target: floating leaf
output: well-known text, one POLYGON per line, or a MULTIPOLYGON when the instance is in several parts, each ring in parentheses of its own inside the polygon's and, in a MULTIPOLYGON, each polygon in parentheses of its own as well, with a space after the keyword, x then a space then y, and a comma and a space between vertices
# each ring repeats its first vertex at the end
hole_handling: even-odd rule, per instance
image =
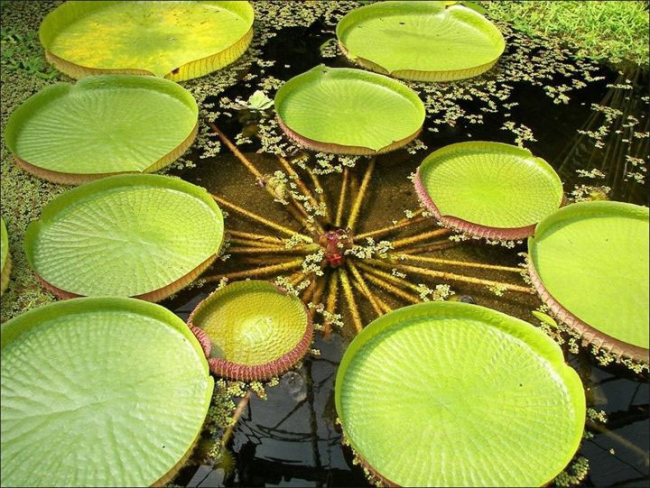
POLYGON ((286 82, 278 91, 275 98, 275 106, 282 128, 290 137, 306 147, 320 151, 341 154, 374 154, 387 152, 403 146, 415 138, 420 132, 425 116, 424 106, 415 92, 398 82, 383 76, 354 69, 336 68, 319 66, 286 82))
POLYGON ((561 181, 551 166, 543 160, 535 157, 526 149, 496 142, 465 142, 450 145, 436 151, 428 156, 419 167, 415 180, 416 189, 421 201, 437 218, 450 227, 474 236, 495 239, 520 239, 532 235, 536 223, 559 208, 564 199, 561 181))
POLYGON ((57 183, 79 183, 118 173, 131 172, 153 172, 161 169, 177 159, 193 142, 197 133, 198 107, 192 95, 176 83, 167 80, 131 75, 105 75, 85 78, 74 85, 61 83, 49 86, 27 100, 11 115, 6 128, 5 141, 22 168, 38 176, 57 183))
POLYGON ((110 177, 82 185, 56 198, 44 208, 40 220, 31 223, 26 234, 25 245, 28 261, 46 288, 61 297, 68 298, 76 296, 124 296, 159 301, 187 285, 212 263, 220 250, 223 238, 223 217, 219 208, 204 189, 175 178, 155 175, 125 175, 110 177))
POLYGON ((157 482, 164 484, 185 461, 198 437, 210 404, 213 382, 200 346, 182 321, 161 306, 127 298, 86 298, 51 304, 28 312, 1 325, 1 401, 2 405, 1 438, 2 486, 149 486, 157 482))
POLYGON ((346 436, 366 467, 387 484, 403 486, 544 486, 562 471, 571 460, 580 445, 585 421, 585 395, 579 376, 565 363, 560 347, 541 331, 530 324, 498 312, 475 305, 446 302, 429 302, 396 310, 375 320, 354 339, 344 354, 336 379, 336 408, 346 436))
POLYGON ((648 363, 649 321, 649 215, 647 207, 617 202, 584 202, 568 206, 554 213, 541 222, 528 242, 531 278, 536 289, 555 316, 572 328, 586 340, 615 354, 628 356, 636 360, 648 363))
POLYGON ((274 102, 261 90, 256 90, 253 94, 248 100, 246 107, 253 110, 265 110, 273 106, 274 102))
POLYGON ((69 1, 47 15, 40 27, 40 40, 46 51, 46 58, 61 71, 76 79, 87 75, 107 73, 150 74, 178 81, 204 76, 233 62, 245 52, 253 36, 254 11, 249 2, 204 1, 200 2, 176 1, 69 1))
POLYGON ((11 262, 9 254, 8 236, 4 220, 0 217, 0 293, 1 295, 8 286, 11 268, 11 262))
POLYGON ((187 322, 203 346, 212 372, 219 376, 246 381, 267 379, 285 372, 297 363, 309 349, 313 334, 313 327, 304 304, 296 297, 287 294, 269 282, 256 280, 233 283, 219 289, 198 305, 187 322))
POLYGON ((537 311, 532 311, 532 313, 537 319, 555 329, 559 328, 558 327, 558 324, 552 317, 547 314, 537 311))
POLYGON ((346 15, 337 25, 337 35, 341 48, 348 58, 362 67, 399 78, 424 81, 451 81, 476 76, 490 69, 498 60, 505 48, 505 42, 501 33, 492 23, 472 9, 459 5, 448 5, 444 2, 385 1, 355 9, 346 15))

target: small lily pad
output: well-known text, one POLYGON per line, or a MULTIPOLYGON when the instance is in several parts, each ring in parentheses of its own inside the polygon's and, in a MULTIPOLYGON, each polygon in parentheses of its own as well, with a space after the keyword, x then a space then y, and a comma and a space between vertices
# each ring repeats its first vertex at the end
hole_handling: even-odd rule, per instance
POLYGON ((284 84, 278 91, 275 98, 275 106, 281 127, 291 138, 307 148, 334 154, 377 154, 391 151, 403 146, 415 138, 421 130, 425 115, 424 105, 415 92, 402 84, 387 77, 354 69, 318 67, 295 77, 284 84))
POLYGON ((1 278, 0 283, 0 293, 1 295, 8 286, 11 267, 11 261, 9 253, 8 236, 4 220, 0 217, 0 274, 1 278))
POLYGON ((60 297, 67 298, 78 296, 123 296, 158 301, 174 293, 191 282, 215 260, 222 244, 224 228, 222 213, 214 201, 204 189, 176 178, 154 175, 124 175, 110 177, 82 185, 61 195, 45 206, 40 219, 30 224, 26 233, 25 246, 28 261, 45 287, 60 297))
POLYGON ((313 337, 313 327, 305 306, 298 298, 288 294, 269 282, 256 280, 232 283, 216 291, 198 305, 189 318, 188 324, 203 346, 212 372, 218 376, 247 381, 268 379, 287 371, 303 357, 309 348, 313 337))
POLYGON ((647 364, 649 360, 649 251, 649 213, 647 207, 617 202, 583 202, 568 206, 549 216, 538 225, 533 236, 528 239, 530 262, 529 269, 534 287, 557 318, 571 327, 591 344, 647 364))
POLYGON ((186 460, 201 431, 211 401, 213 382, 200 346, 181 320, 161 306, 127 298, 85 298, 50 304, 25 313, 3 324, 1 330, 1 454, 3 486, 67 487, 148 486, 166 483, 186 460))
POLYGON ((490 69, 498 60, 505 48, 505 41, 497 27, 473 9, 458 5, 447 5, 454 2, 432 1, 387 1, 376 3, 353 10, 340 21, 337 27, 337 37, 344 54, 355 63, 365 68, 399 78, 423 81, 448 81, 474 77, 490 69))
POLYGON ((131 75, 104 75, 85 78, 74 85, 63 83, 48 86, 22 104, 11 116, 6 127, 5 140, 20 166, 31 173, 53 182, 76 184, 117 173, 158 171, 176 160, 195 141, 198 125, 198 107, 192 95, 178 84, 167 80, 131 75))
POLYGON ((390 486, 545 486, 563 471, 574 456, 581 442, 586 414, 584 389, 576 372, 565 363, 560 347, 542 331, 526 322, 477 305, 446 302, 429 302, 403 308, 384 315, 367 326, 352 342, 345 353, 337 374, 335 392, 336 408, 346 437, 366 468, 390 486))
POLYGON ((203 1, 199 2, 177 1, 68 1, 46 16, 40 28, 40 40, 46 51, 46 58, 62 72, 74 78, 79 78, 92 74, 119 73, 153 75, 179 81, 203 76, 235 61, 245 52, 253 36, 254 10, 248 2, 203 1))
POLYGON ((464 142, 447 146, 430 154, 419 167, 414 181, 419 198, 429 211, 446 226, 473 236, 491 239, 521 239, 532 235, 536 224, 559 208, 564 200, 562 182, 551 166, 543 159, 535 157, 526 149, 506 144, 491 142, 464 142))

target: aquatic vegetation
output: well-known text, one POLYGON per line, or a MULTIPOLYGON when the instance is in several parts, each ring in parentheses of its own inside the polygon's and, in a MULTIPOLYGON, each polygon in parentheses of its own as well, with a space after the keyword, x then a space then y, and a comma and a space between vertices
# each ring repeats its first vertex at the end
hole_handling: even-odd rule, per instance
POLYGON ((213 390, 213 382, 200 346, 185 324, 171 312, 160 306, 137 300, 121 298, 83 298, 47 305, 28 312, 3 324, 1 331, 2 363, 1 367, 2 435, 1 442, 2 486, 148 486, 167 482, 188 457, 204 423, 213 390))
POLYGON ((11 261, 9 253, 8 236, 6 226, 4 220, 0 217, 0 294, 2 294, 8 286, 11 269, 11 261))
POLYGON ((495 26, 476 11, 459 4, 455 6, 443 1, 427 2, 389 1, 376 3, 353 10, 344 17, 337 26, 337 35, 341 49, 351 61, 365 68, 399 78, 423 81, 451 81, 476 76, 490 69, 498 60, 505 48, 505 42, 501 33, 495 26))
POLYGON ((365 467, 384 484, 403 486, 546 486, 568 465, 580 445, 585 422, 585 395, 579 375, 565 363, 561 348, 540 330, 525 322, 477 305, 430 302, 396 310, 374 321, 356 337, 347 349, 338 370, 336 382, 336 406, 346 438, 365 467))
POLYGON ((275 97, 275 106, 280 126, 286 134, 302 146, 327 153, 344 154, 378 154, 394 150, 409 143, 420 133, 425 116, 424 107, 417 94, 400 83, 383 76, 359 70, 319 66, 293 78, 280 87, 275 97))
POLYGON ((515 2, 487 1, 482 3, 491 19, 509 22, 515 28, 531 36, 554 37, 573 48, 577 56, 615 63, 625 60, 629 60, 641 65, 648 65, 649 50, 647 40, 649 33, 649 16, 646 2, 638 1, 611 1, 601 2, 555 1, 515 2))
POLYGON ((223 217, 218 206, 202 188, 175 178, 153 175, 125 175, 105 178, 80 186, 56 198, 44 208, 40 219, 30 224, 25 237, 25 250, 30 264, 45 287, 55 295, 65 298, 80 296, 124 296, 159 301, 187 285, 205 270, 216 258, 221 246, 223 237, 223 217))
POLYGON ((465 142, 446 146, 429 155, 421 164, 414 179, 416 189, 420 199, 428 210, 444 225, 469 235, 491 239, 516 240, 532 235, 536 224, 561 206, 564 199, 562 184, 558 175, 546 161, 533 156, 529 150, 510 145, 492 142, 465 142))
POLYGON ((188 325, 202 345, 212 372, 219 376, 236 380, 252 381, 265 380, 283 373, 295 365, 308 351, 312 341, 313 329, 308 310, 300 300, 266 281, 244 281, 230 284, 217 290, 199 304, 188 319, 188 325))
POLYGON ((553 314, 577 332, 583 341, 616 356, 624 356, 645 364, 649 363, 648 342, 649 305, 648 300, 648 261, 649 245, 647 208, 618 202, 586 202, 571 205, 549 216, 541 222, 528 242, 530 261, 529 269, 533 284, 553 314))
POLYGON ((62 83, 49 86, 27 100, 12 114, 5 129, 6 146, 13 152, 19 166, 31 173, 53 182, 75 184, 117 173, 158 171, 171 163, 187 150, 196 137, 198 108, 191 94, 175 83, 167 80, 131 75, 104 75, 87 77, 73 85, 62 83))
POLYGON ((39 32, 48 60, 64 73, 74 78, 80 78, 87 75, 109 73, 151 74, 177 81, 200 77, 230 64, 245 52, 253 36, 254 10, 248 2, 175 2, 171 4, 163 2, 92 2, 70 1, 60 6, 45 17, 39 32))

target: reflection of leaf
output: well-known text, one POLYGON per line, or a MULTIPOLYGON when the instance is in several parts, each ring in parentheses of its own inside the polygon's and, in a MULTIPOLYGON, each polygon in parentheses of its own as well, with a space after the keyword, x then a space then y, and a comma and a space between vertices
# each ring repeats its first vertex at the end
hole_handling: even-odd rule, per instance
POLYGON ((273 100, 268 97, 263 91, 257 90, 248 100, 247 107, 252 110, 265 110, 269 108, 273 105, 273 100))
POLYGON ((558 323, 550 316, 544 313, 537 311, 532 311, 532 314, 542 322, 554 328, 558 328, 558 323))

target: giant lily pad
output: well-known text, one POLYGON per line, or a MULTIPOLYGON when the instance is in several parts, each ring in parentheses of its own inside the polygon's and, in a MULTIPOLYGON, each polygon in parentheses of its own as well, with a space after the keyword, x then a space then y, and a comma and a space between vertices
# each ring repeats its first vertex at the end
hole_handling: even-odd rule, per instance
POLYGON ((216 291, 198 305, 189 318, 188 324, 203 346, 212 372, 219 376, 246 381, 268 379, 289 370, 303 357, 309 348, 313 337, 313 327, 305 306, 298 298, 287 294, 269 282, 261 281, 245 281, 230 284, 216 291))
POLYGON ((649 362, 649 233, 649 213, 647 207, 615 202, 583 202, 563 208, 541 222, 528 242, 530 261, 529 269, 535 288, 557 317, 575 330, 588 342, 611 351, 615 355, 623 355, 645 363, 649 362))
POLYGON ((581 441, 585 419, 585 395, 579 376, 565 363, 560 347, 540 330, 525 322, 492 310, 470 304, 430 302, 398 309, 374 321, 353 340, 345 353, 336 377, 336 408, 346 436, 366 467, 387 484, 405 486, 544 486, 560 473, 573 457, 581 441))
POLYGON ((8 241, 8 236, 4 220, 0 218, 0 290, 0 294, 3 293, 8 285, 11 266, 11 262, 9 254, 8 241))
POLYGON ((167 481, 188 457, 204 423, 212 395, 213 382, 199 344, 181 320, 161 306, 127 298, 86 298, 51 304, 28 312, 2 325, 1 332, 1 453, 3 486, 119 486, 146 486, 167 481))
POLYGON ((232 63, 244 53, 252 39, 254 12, 249 2, 209 1, 68 1, 46 16, 40 28, 40 39, 46 51, 46 58, 61 71, 76 79, 87 75, 108 73, 151 74, 177 81, 200 77, 232 63))
POLYGON ((74 85, 62 83, 47 87, 23 103, 11 116, 6 127, 5 140, 21 167, 38 176, 57 183, 79 183, 116 173, 157 171, 177 159, 194 141, 197 130, 198 108, 192 95, 176 83, 167 80, 131 75, 105 75, 85 78, 74 85))
POLYGON ((223 217, 219 208, 204 189, 175 178, 153 175, 125 175, 110 177, 82 185, 56 198, 45 207, 39 220, 31 223, 26 234, 25 245, 28 261, 46 288, 62 298, 78 296, 124 296, 156 301, 163 299, 191 282, 214 261, 220 249, 223 237, 223 217))
POLYGON ((286 82, 278 91, 275 98, 275 106, 281 127, 293 139, 302 145, 319 151, 341 154, 378 154, 397 149, 414 139, 420 132, 425 116, 424 106, 415 92, 398 82, 383 76, 354 69, 339 69, 319 66, 286 82))
POLYGON ((505 48, 505 42, 501 33, 494 25, 474 10, 458 5, 448 5, 449 2, 437 1, 418 2, 408 1, 385 1, 352 10, 337 25, 339 44, 347 57, 364 68, 404 79, 427 81, 451 81, 476 76, 490 69, 498 60, 505 48))
POLYGON ((418 169, 415 180, 415 186, 421 201, 444 225, 474 236, 492 239, 520 239, 532 235, 536 224, 561 206, 564 199, 562 184, 559 177, 550 165, 542 159, 535 157, 526 149, 496 142, 467 142, 450 145, 436 151, 427 157, 418 169))

